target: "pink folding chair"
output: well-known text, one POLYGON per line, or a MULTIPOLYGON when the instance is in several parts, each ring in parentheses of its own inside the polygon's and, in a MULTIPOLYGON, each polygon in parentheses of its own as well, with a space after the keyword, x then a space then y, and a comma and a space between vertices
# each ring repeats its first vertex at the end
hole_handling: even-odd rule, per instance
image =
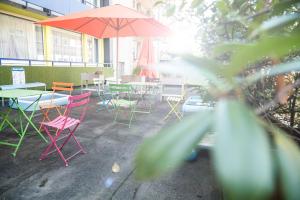
POLYGON ((88 106, 90 99, 91 92, 90 92, 75 96, 70 96, 69 99, 68 105, 66 106, 66 110, 64 114, 59 116, 53 120, 49 122, 41 122, 41 127, 47 134, 51 142, 43 152, 40 157, 40 161, 44 159, 49 155, 57 151, 59 155, 64 162, 66 167, 68 165, 68 161, 76 155, 80 153, 86 153, 82 147, 78 140, 75 136, 74 133, 78 127, 82 122, 85 116, 88 106), (70 139, 73 138, 79 150, 71 156, 66 159, 62 153, 63 148, 70 139), (76 107, 80 110, 80 115, 79 119, 71 117, 72 110, 76 107), (61 133, 66 130, 67 132, 66 136, 60 137, 61 133), (58 146, 57 142, 64 139, 60 147, 58 146), (50 131, 51 128, 55 130, 53 135, 50 131), (49 150, 54 149, 51 151, 49 150))

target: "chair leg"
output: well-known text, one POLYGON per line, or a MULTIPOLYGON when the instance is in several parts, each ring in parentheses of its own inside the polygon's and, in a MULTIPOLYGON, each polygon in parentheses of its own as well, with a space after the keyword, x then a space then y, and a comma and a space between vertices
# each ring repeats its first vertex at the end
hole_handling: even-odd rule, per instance
POLYGON ((129 128, 130 128, 133 117, 134 119, 135 113, 135 107, 133 107, 130 112, 130 117, 129 124, 129 128))
POLYGON ((77 145, 83 153, 87 153, 86 152, 83 148, 79 142, 76 138, 74 134, 74 133, 76 130, 79 124, 77 125, 76 126, 72 131, 69 127, 69 130, 68 128, 69 134, 68 136, 63 143, 60 148, 61 151, 62 149, 72 136, 77 145))
POLYGON ((42 153, 39 159, 39 160, 43 160, 48 154, 48 153, 53 145, 53 141, 52 143, 53 140, 48 129, 42 124, 41 125, 41 129, 42 127, 47 134, 50 139, 50 143, 51 142, 47 147, 42 153))
MULTIPOLYGON (((41 111, 43 115, 42 123, 45 122, 46 120, 51 121, 48 115, 48 112, 51 110, 47 109, 41 109, 41 111)), ((39 128, 39 131, 43 130, 42 129, 42 124, 41 124, 39 128)))
POLYGON ((55 108, 59 115, 62 115, 61 111, 59 107, 55 107, 55 108))
POLYGON ((115 112, 115 114, 114 121, 117 122, 118 116, 120 111, 120 107, 116 107, 115 112))
POLYGON ((75 141, 76 142, 78 147, 79 147, 81 152, 85 154, 86 152, 83 148, 79 141, 78 141, 73 133, 72 132, 72 136, 75 141))
MULTIPOLYGON (((76 155, 81 152, 85 154, 86 152, 78 140, 75 136, 74 133, 76 130, 79 124, 77 124, 72 131, 69 127, 69 130, 68 128, 69 134, 64 141, 60 147, 57 144, 57 136, 53 138, 50 134, 49 130, 45 127, 44 126, 45 131, 48 135, 51 141, 51 144, 49 144, 40 157, 40 160, 42 160, 46 158, 46 156, 47 156, 56 151, 57 151, 62 160, 64 161, 66 167, 67 165, 68 167, 68 160, 75 156, 76 155), (65 145, 70 139, 71 138, 73 138, 76 144, 79 149, 76 153, 71 156, 67 158, 66 159, 62 152, 63 151, 61 151, 65 145), (49 152, 52 147, 54 147, 54 150, 50 152, 49 152)), ((61 131, 63 130, 58 130, 61 131)))
POLYGON ((164 118, 163 120, 166 120, 173 112, 180 121, 182 117, 181 114, 179 114, 177 110, 176 110, 180 102, 180 101, 175 102, 173 103, 169 101, 166 102, 169 104, 169 105, 171 109, 168 113, 164 118))
POLYGON ((68 162, 67 161, 63 155, 61 151, 57 145, 55 141, 54 144, 54 145, 57 151, 61 158, 64 162, 66 167, 68 166, 68 162))
POLYGON ((53 146, 53 144, 51 140, 51 145, 50 143, 47 147, 42 153, 39 159, 40 160, 41 160, 45 159, 48 154, 50 150, 53 146))
MULTIPOLYGON (((58 148, 56 141, 57 143, 57 136, 53 138, 50 133, 47 127, 45 126, 43 126, 44 129, 47 134, 48 135, 51 142, 51 144, 49 144, 42 154, 41 153, 40 160, 41 160, 45 159, 47 156, 56 151, 57 151, 62 160, 64 161, 66 167, 67 165, 68 167, 68 163, 67 161, 63 155, 59 147, 58 148), (55 146, 53 147, 55 147, 54 151, 50 152, 48 151, 50 151, 51 147, 55 146)), ((62 131, 61 129, 60 131, 62 131)))
POLYGON ((70 139, 72 135, 70 129, 69 130, 70 132, 66 139, 64 141, 60 148, 61 151, 62 149, 69 140, 70 139))

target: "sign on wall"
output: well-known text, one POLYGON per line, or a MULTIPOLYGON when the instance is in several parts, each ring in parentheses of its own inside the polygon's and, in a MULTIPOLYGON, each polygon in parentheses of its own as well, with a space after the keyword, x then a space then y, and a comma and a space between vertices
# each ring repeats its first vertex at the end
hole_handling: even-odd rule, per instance
POLYGON ((25 72, 24 68, 20 67, 13 67, 12 70, 12 75, 13 85, 18 84, 25 84, 25 72))

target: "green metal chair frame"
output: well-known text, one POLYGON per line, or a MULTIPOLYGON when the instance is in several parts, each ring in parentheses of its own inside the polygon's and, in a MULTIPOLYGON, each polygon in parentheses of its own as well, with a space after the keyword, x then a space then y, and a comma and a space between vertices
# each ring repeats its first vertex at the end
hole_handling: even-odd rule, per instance
POLYGON ((129 129, 130 128, 132 121, 135 116, 136 107, 137 103, 137 100, 133 99, 133 88, 131 85, 127 84, 109 84, 109 91, 113 94, 112 102, 115 108, 115 112, 114 121, 115 122, 122 124, 128 125, 129 129), (119 118, 121 113, 125 114, 128 120, 128 123, 118 121, 119 118))

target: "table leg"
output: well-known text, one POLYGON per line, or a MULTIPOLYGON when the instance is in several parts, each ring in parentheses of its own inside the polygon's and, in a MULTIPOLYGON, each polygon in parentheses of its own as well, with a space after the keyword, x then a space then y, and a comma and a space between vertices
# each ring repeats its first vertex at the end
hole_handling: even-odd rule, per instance
POLYGON ((138 100, 137 104, 139 104, 139 102, 142 107, 146 107, 145 109, 141 109, 135 110, 135 112, 140 113, 151 113, 151 108, 152 106, 150 102, 148 106, 147 103, 145 100, 146 99, 145 96, 146 96, 148 91, 148 87, 144 86, 139 87, 141 88, 135 88, 135 90, 134 90, 138 97, 137 102, 138 100))
POLYGON ((25 131, 21 131, 21 135, 19 140, 17 144, 16 145, 15 151, 12 153, 13 157, 15 157, 18 150, 22 142, 26 132, 25 131))
POLYGON ((7 127, 4 127, 5 123, 7 123, 18 135, 19 133, 19 132, 15 127, 9 120, 9 115, 11 111, 11 109, 8 109, 8 110, 4 116, 4 117, 1 123, 0 127, 0 131, 1 131, 5 128, 7 127))
POLYGON ((24 130, 26 132, 29 125, 29 124, 35 129, 42 139, 46 142, 48 142, 46 138, 45 138, 34 124, 32 121, 33 116, 36 111, 36 107, 38 106, 38 103, 42 95, 40 95, 40 97, 30 105, 29 106, 29 107, 34 104, 35 104, 32 112, 29 118, 21 107, 20 109, 20 107, 18 103, 16 104, 21 113, 25 118, 28 121, 24 130))
POLYGON ((19 111, 20 123, 21 129, 21 133, 20 138, 17 145, 16 146, 15 151, 11 154, 15 157, 18 150, 23 140, 29 126, 29 124, 35 129, 42 139, 46 142, 48 142, 46 138, 42 135, 35 125, 33 124, 32 119, 36 110, 36 108, 41 97, 41 94, 40 97, 30 105, 27 107, 29 107, 34 104, 35 104, 32 112, 30 116, 28 117, 24 111, 19 105, 16 99, 13 99, 13 101, 16 105, 19 111), (21 117, 23 116, 27 121, 27 123, 24 129, 23 130, 23 125, 21 117))

